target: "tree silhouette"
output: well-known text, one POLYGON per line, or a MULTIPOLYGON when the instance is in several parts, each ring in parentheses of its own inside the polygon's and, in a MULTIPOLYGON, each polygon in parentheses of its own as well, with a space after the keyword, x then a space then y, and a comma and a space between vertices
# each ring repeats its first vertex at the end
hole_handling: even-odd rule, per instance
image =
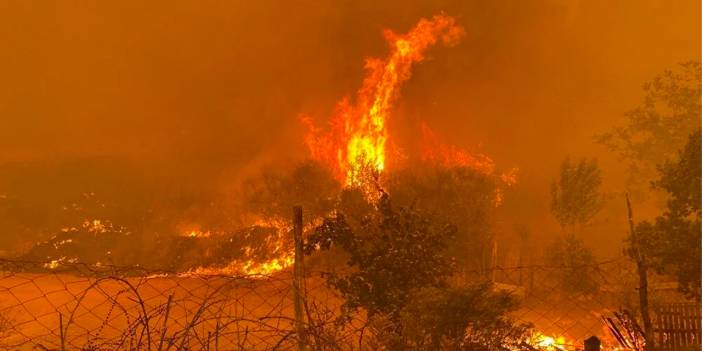
POLYGON ((616 127, 610 131, 596 137, 597 141, 618 153, 621 158, 629 164, 629 185, 640 193, 648 187, 648 183, 656 176, 656 167, 671 158, 675 157, 676 152, 685 144, 688 135, 700 126, 699 114, 701 107, 701 70, 700 62, 691 61, 680 64, 675 70, 667 70, 642 86, 646 96, 642 105, 626 113, 627 120, 626 124, 616 127))
POLYGON ((589 160, 583 159, 576 163, 571 162, 570 158, 566 158, 561 164, 560 175, 558 180, 553 181, 551 188, 551 210, 554 216, 564 230, 570 226, 587 224, 601 208, 603 204, 603 197, 599 191, 602 181, 601 173, 595 159, 589 160))
POLYGON ((680 289, 691 297, 700 298, 700 263, 702 259, 700 251, 702 246, 700 216, 701 169, 702 165, 700 134, 699 130, 689 136, 688 144, 680 152, 676 162, 668 161, 659 167, 660 177, 653 185, 666 191, 670 196, 665 210, 653 223, 646 221, 639 223, 636 228, 642 252, 651 266, 659 272, 673 275, 677 278, 680 289))
POLYGON ((441 349, 464 350, 505 350, 528 349, 521 343, 528 327, 514 323, 507 314, 516 307, 516 303, 507 293, 496 293, 487 285, 452 286, 448 279, 456 270, 447 250, 456 234, 455 226, 439 220, 411 207, 392 208, 388 194, 382 193, 377 204, 363 204, 363 196, 345 193, 335 215, 329 217, 309 236, 305 247, 308 254, 321 250, 340 250, 347 258, 346 267, 325 275, 329 285, 337 290, 345 301, 343 307, 346 316, 359 309, 366 311, 369 320, 375 327, 380 349, 397 350, 432 350, 441 349))

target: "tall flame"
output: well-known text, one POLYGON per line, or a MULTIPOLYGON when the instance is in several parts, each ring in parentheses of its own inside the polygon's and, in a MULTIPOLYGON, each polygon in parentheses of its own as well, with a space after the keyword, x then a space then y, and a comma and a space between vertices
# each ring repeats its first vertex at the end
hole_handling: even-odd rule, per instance
POLYGON ((410 78, 412 65, 423 60, 425 51, 440 39, 446 46, 456 43, 463 33, 463 29, 457 25, 452 17, 441 15, 429 19, 422 19, 407 33, 401 36, 386 29, 385 36, 391 52, 384 60, 369 58, 365 66, 367 73, 362 86, 358 91, 354 104, 344 98, 338 105, 337 110, 330 123, 330 130, 325 132, 314 126, 309 117, 305 116, 301 120, 310 127, 305 139, 305 143, 309 149, 312 158, 323 162, 330 166, 339 180, 346 186, 362 186, 369 175, 376 175, 384 171, 386 166, 386 145, 388 138, 386 126, 395 99, 402 84, 410 78))

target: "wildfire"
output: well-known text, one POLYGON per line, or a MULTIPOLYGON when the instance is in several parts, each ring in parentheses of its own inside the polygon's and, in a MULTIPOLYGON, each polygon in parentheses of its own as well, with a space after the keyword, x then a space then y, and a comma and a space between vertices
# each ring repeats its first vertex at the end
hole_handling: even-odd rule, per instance
POLYGON ((422 160, 432 162, 447 167, 467 167, 486 175, 492 175, 495 170, 495 163, 491 158, 483 154, 474 154, 458 148, 452 145, 448 145, 443 143, 438 140, 435 134, 426 124, 422 124, 422 160))
POLYGON ((539 332, 536 332, 529 341, 530 345, 539 350, 556 351, 560 351, 567 350, 567 346, 572 346, 567 343, 565 336, 560 336, 556 337, 548 336, 539 332))
POLYGON ((211 233, 210 231, 193 230, 189 230, 182 234, 182 236, 188 237, 199 238, 203 238, 210 237, 211 233))
POLYGON ((199 267, 189 272, 180 274, 179 276, 186 277, 192 275, 218 275, 247 276, 251 278, 264 278, 270 275, 283 270, 294 264, 294 252, 282 252, 279 256, 271 259, 260 262, 250 259, 243 262, 239 261, 234 261, 223 267, 199 267))
POLYGON ((243 264, 241 268, 241 272, 246 275, 252 276, 263 275, 268 275, 282 270, 294 264, 294 252, 285 252, 280 257, 262 262, 255 262, 250 260, 243 264))
POLYGON ((100 220, 96 219, 95 219, 91 221, 89 220, 85 220, 82 225, 88 232, 95 233, 104 233, 108 230, 108 226, 100 220))
POLYGON ((518 168, 513 168, 507 171, 496 174, 496 169, 494 161, 489 157, 483 154, 477 153, 472 153, 444 143, 440 142, 431 129, 427 125, 423 124, 422 129, 423 138, 422 143, 422 161, 429 162, 445 167, 463 167, 471 169, 487 176, 495 176, 498 181, 495 190, 493 203, 498 207, 502 202, 504 194, 504 189, 513 186, 517 181, 518 168))
POLYGON ((387 124, 394 101, 398 94, 400 86, 410 78, 413 64, 422 61, 424 52, 440 39, 446 46, 456 43, 463 33, 463 29, 457 25, 451 16, 437 15, 430 20, 422 19, 407 33, 401 36, 386 29, 385 37, 389 45, 390 53, 384 60, 371 58, 366 61, 365 68, 367 72, 362 87, 357 91, 354 103, 345 98, 338 104, 336 112, 330 123, 330 131, 324 132, 315 126, 307 115, 301 119, 308 127, 309 131, 305 138, 305 143, 309 149, 312 158, 323 162, 330 166, 339 180, 346 186, 362 186, 368 184, 364 181, 370 176, 376 176, 386 169, 386 146, 388 139, 387 124))
MULTIPOLYGON (((229 263, 229 264, 223 267, 199 267, 186 273, 180 274, 182 276, 209 274, 228 275, 239 276, 244 275, 250 278, 264 278, 270 275, 288 268, 294 264, 294 251, 290 246, 288 241, 291 237, 292 226, 290 222, 280 218, 270 217, 272 218, 259 218, 252 223, 252 226, 275 228, 275 235, 267 236, 264 240, 268 253, 265 258, 256 257, 258 254, 255 249, 249 246, 242 247, 242 257, 229 263)), ((212 235, 209 231, 204 232, 199 230, 191 230, 183 233, 182 235, 188 237, 208 237, 212 235)), ((308 225, 317 224, 316 222, 308 225)))
MULTIPOLYGON (((389 30, 383 32, 388 44, 389 52, 385 58, 368 58, 365 63, 366 74, 361 87, 356 93, 353 100, 344 97, 338 104, 327 129, 317 127, 309 116, 302 116, 301 121, 309 128, 303 140, 310 153, 311 158, 321 162, 330 168, 335 176, 344 186, 361 188, 371 197, 374 189, 372 181, 385 171, 387 166, 387 148, 389 135, 387 125, 395 101, 402 85, 410 78, 413 65, 422 61, 427 50, 439 42, 448 46, 457 43, 463 34, 463 30, 451 16, 439 15, 429 19, 422 19, 405 34, 397 34, 389 30)), ((295 263, 291 245, 284 245, 292 224, 279 218, 263 218, 256 221, 253 225, 277 228, 277 235, 266 240, 266 245, 271 248, 265 260, 255 259, 246 249, 242 258, 224 268, 219 268, 218 273, 230 274, 264 275, 285 269, 295 263)), ((486 175, 495 176, 495 164, 490 158, 482 154, 472 154, 438 142, 429 128, 424 126, 425 146, 422 157, 424 161, 450 167, 468 167, 486 175)), ((510 185, 514 182, 514 172, 496 176, 504 183, 510 185)), ((208 236, 210 232, 188 231, 183 235, 194 237, 208 236)), ((497 189, 495 196, 497 204, 501 199, 501 189, 497 189)), ((198 269, 196 273, 202 273, 204 269, 198 269)))

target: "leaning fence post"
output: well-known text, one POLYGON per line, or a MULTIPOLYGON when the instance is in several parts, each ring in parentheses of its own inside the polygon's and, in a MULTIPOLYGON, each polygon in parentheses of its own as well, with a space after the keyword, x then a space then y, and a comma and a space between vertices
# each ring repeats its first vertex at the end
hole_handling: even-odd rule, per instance
POLYGON ((65 338, 64 334, 63 317, 61 313, 59 311, 59 321, 60 333, 60 337, 61 351, 65 351, 65 338))
POLYGON ((298 350, 302 351, 306 350, 306 337, 304 328, 302 292, 303 270, 303 261, 304 257, 303 253, 302 234, 302 206, 293 206, 293 234, 295 254, 294 266, 293 285, 294 310, 295 314, 295 331, 297 335, 298 346, 298 350))

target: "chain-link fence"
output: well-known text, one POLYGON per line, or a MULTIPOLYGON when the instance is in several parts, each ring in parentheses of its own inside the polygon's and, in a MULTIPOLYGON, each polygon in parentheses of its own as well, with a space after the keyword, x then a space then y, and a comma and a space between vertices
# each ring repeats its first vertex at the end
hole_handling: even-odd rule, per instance
MULTIPOLYGON (((2 261, 0 283, 0 348, 9 349, 154 350, 190 349, 199 350, 254 350, 289 349, 295 343, 291 274, 285 271, 270 276, 231 276, 211 274, 205 275, 146 271, 137 267, 90 267, 78 264, 64 264, 47 272, 45 263, 2 261)), ((315 320, 320 321, 330 311, 336 301, 320 280, 307 279, 308 313, 317 313, 315 320), (320 310, 319 305, 330 309, 320 310)), ((342 340, 346 335, 336 335, 337 340, 342 340)))
POLYGON ((603 319, 621 310, 630 310, 636 308, 637 285, 635 268, 624 258, 586 266, 572 267, 536 266, 509 268, 496 268, 489 272, 496 288, 510 292, 520 299, 520 307, 512 316, 518 320, 532 324, 535 330, 558 339, 556 342, 566 349, 582 348, 583 340, 595 335, 602 340, 607 348, 621 347, 612 337, 603 319))
MULTIPOLYGON (((0 264, 0 349, 105 350, 283 350, 297 348, 292 285, 293 272, 283 271, 265 276, 240 276, 149 271, 136 267, 91 266, 65 263, 55 267, 47 263, 2 260, 0 264)), ((635 271, 627 260, 620 259, 577 268, 537 266, 503 268, 497 267, 487 271, 464 272, 454 283, 467 284, 490 282, 493 290, 507 291, 519 300, 519 308, 510 315, 515 321, 531 324, 536 332, 554 339, 547 346, 565 349, 582 348, 582 340, 594 335, 603 340, 605 348, 621 347, 602 319, 631 307, 636 291, 635 271)), ((317 349, 370 349, 362 340, 366 325, 362 314, 340 328, 336 319, 342 301, 316 272, 305 273, 305 325, 308 342, 317 349)))

